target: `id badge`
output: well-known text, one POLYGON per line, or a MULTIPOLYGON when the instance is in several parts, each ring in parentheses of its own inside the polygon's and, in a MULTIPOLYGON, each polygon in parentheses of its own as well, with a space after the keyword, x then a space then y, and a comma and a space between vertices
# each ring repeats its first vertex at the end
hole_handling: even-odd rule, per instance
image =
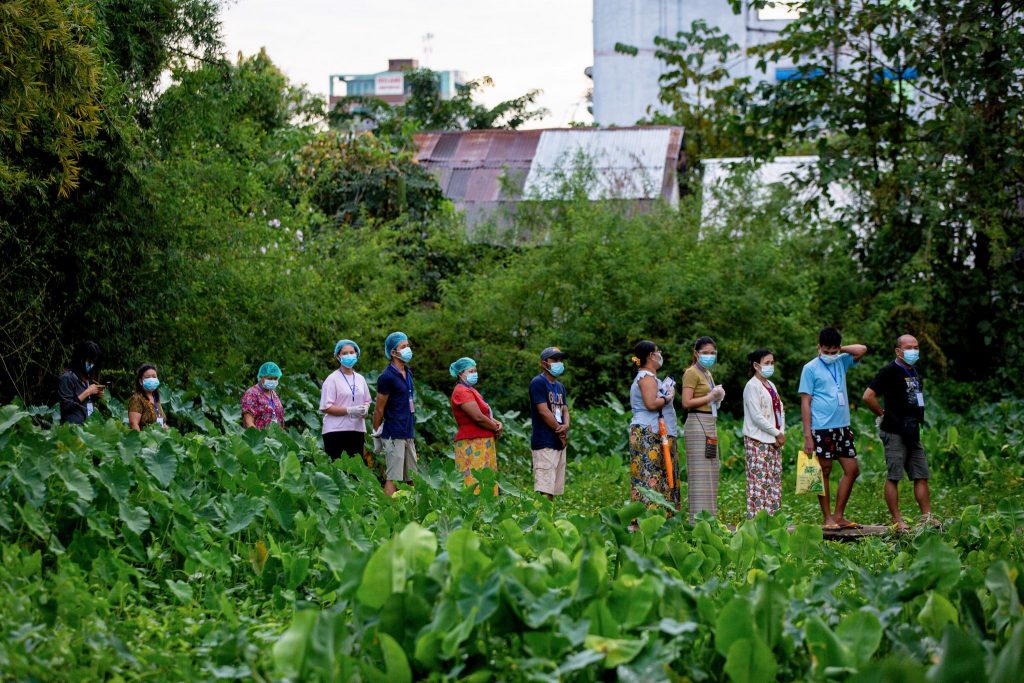
POLYGON ((410 413, 415 413, 415 407, 414 398, 410 395, 409 402, 409 409, 410 413))
POLYGON ((916 391, 916 403, 918 407, 925 407, 925 402, 924 393, 921 391, 916 391))
POLYGON ((164 419, 161 417, 157 417, 156 420, 156 424, 162 427, 164 424, 164 419))
POLYGON ((88 401, 86 404, 86 408, 87 418, 91 416, 93 414, 94 410, 94 406, 92 402, 88 401))
POLYGON ((845 393, 841 391, 837 393, 838 399, 838 405, 842 407, 847 405, 847 397, 845 393))
POLYGON ((562 424, 562 410, 560 406, 555 406, 554 416, 557 423, 562 424))

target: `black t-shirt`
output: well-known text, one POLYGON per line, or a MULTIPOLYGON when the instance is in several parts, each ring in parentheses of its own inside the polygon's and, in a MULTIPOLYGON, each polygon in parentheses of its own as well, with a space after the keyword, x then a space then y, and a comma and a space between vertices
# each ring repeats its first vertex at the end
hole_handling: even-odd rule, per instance
POLYGON ((909 416, 916 417, 919 422, 923 422, 924 414, 923 400, 924 394, 923 379, 916 368, 908 369, 894 361, 881 369, 868 386, 882 399, 885 411, 881 425, 883 432, 900 433, 902 420, 909 416))

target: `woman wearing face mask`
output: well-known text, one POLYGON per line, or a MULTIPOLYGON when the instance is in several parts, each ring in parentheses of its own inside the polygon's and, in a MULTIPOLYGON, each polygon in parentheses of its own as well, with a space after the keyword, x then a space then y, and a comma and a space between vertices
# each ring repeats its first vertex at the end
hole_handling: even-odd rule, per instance
POLYGON ((714 517, 717 513, 717 496, 719 483, 720 463, 718 455, 716 421, 718 409, 725 395, 724 389, 715 383, 711 371, 717 360, 717 347, 712 337, 704 336, 695 341, 692 364, 686 370, 683 377, 682 404, 689 413, 684 426, 684 437, 687 463, 688 501, 689 518, 692 522, 697 512, 708 511, 714 517))
MULTIPOLYGON (((455 438, 455 459, 457 468, 463 472, 465 484, 473 484, 477 481, 471 472, 483 468, 497 469, 496 440, 501 434, 503 427, 502 423, 494 419, 492 411, 476 387, 479 376, 475 360, 464 356, 452 363, 449 370, 456 383, 450 399, 450 404, 458 429, 455 438)), ((495 496, 499 490, 495 484, 495 496)), ((479 485, 474 491, 479 494, 479 485)))
POLYGON ((168 426, 160 398, 159 390, 160 382, 158 378, 156 367, 150 364, 144 364, 137 370, 135 390, 128 402, 127 407, 130 428, 137 431, 152 424, 156 424, 167 430, 168 426))
POLYGON ((746 385, 743 392, 744 420, 743 427, 747 482, 747 518, 753 518, 759 510, 764 510, 773 515, 780 509, 782 464, 781 449, 785 442, 785 416, 780 396, 775 386, 770 380, 775 371, 775 361, 773 353, 766 349, 760 349, 748 355, 748 361, 753 375, 746 385))
POLYGON ((282 376, 280 368, 274 362, 266 362, 259 368, 257 383, 248 389, 242 397, 241 402, 243 426, 247 429, 254 428, 261 430, 268 427, 273 423, 277 423, 281 428, 285 426, 283 405, 276 391, 282 376))
POLYGON ((326 378, 321 389, 320 409, 324 414, 322 431, 324 450, 333 461, 343 453, 349 456, 362 457, 366 433, 365 419, 368 414, 371 398, 366 380, 353 369, 361 353, 360 348, 354 341, 343 339, 334 346, 334 355, 339 367, 326 378))
POLYGON ((77 345, 68 366, 58 380, 58 394, 62 424, 82 424, 94 411, 94 399, 103 399, 105 386, 97 382, 101 353, 98 345, 91 341, 84 341, 77 345))
POLYGON ((630 389, 630 404, 632 411, 629 436, 631 500, 646 502, 642 489, 651 489, 663 495, 677 510, 680 500, 677 475, 672 488, 668 485, 666 465, 659 430, 659 415, 664 419, 668 436, 670 456, 674 473, 678 474, 677 437, 677 420, 673 404, 674 384, 671 379, 659 380, 657 374, 663 364, 662 352, 654 342, 645 340, 635 346, 632 362, 638 368, 630 389))

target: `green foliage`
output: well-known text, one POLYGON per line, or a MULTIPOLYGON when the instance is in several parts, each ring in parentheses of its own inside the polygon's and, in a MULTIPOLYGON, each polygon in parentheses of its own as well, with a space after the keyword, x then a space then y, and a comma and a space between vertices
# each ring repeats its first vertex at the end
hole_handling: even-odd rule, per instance
MULTIPOLYGON (((620 455, 582 445, 575 448, 566 495, 554 505, 530 494, 528 443, 510 427, 524 420, 503 412, 511 431, 499 444, 501 496, 488 495, 492 474, 484 473, 483 495, 475 496, 448 459, 452 420, 435 413, 425 421, 423 472, 390 500, 359 458, 330 462, 318 447, 315 411, 289 396, 289 430, 241 431, 233 414, 221 419, 232 395, 208 387, 188 402, 176 396, 170 416, 185 430, 129 432, 119 422, 94 417, 83 427, 39 428, 39 410, 0 407, 0 582, 7 597, 0 605, 0 661, 9 676, 46 679, 58 664, 67 678, 195 678, 325 680, 603 680, 606 676, 636 680, 736 680, 913 680, 1012 679, 1024 642, 1024 549, 1018 529, 1024 511, 1014 494, 1022 472, 1020 462, 995 465, 1008 486, 992 488, 984 507, 967 508, 943 536, 926 526, 909 538, 868 539, 857 544, 823 543, 819 527, 761 515, 732 531, 709 519, 694 525, 626 501, 627 469, 620 455)), ((723 509, 743 509, 743 475, 725 468, 723 509)), ((580 410, 583 417, 621 430, 625 415, 580 410)), ((881 479, 859 483, 852 505, 867 505, 865 486, 881 486, 881 479)), ((426 389, 425 414, 441 408, 445 398, 426 389)), ((881 453, 866 448, 864 470, 881 469, 881 453)), ((956 492, 957 481, 939 474, 932 486, 956 492)), ((1005 426, 976 424, 971 431, 992 434, 1005 426)), ((796 518, 815 520, 813 501, 796 518)), ((1021 438, 1016 429, 992 438, 1021 438)))

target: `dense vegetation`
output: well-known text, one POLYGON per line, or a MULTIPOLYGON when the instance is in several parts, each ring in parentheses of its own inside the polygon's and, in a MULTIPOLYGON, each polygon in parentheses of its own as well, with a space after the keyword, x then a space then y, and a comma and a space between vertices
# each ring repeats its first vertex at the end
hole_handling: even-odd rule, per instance
MULTIPOLYGON (((628 502, 628 469, 624 463, 626 414, 615 403, 576 414, 567 494, 553 505, 530 493, 527 422, 514 412, 498 411, 510 427, 500 446, 501 496, 473 495, 448 457, 453 426, 444 395, 425 390, 422 397, 424 473, 389 501, 374 475, 357 458, 330 463, 317 445, 311 386, 291 387, 287 431, 243 432, 238 425, 237 393, 199 386, 168 395, 172 420, 185 431, 129 433, 118 419, 93 419, 84 427, 48 427, 49 409, 0 409, 0 585, 7 597, 0 605, 0 669, 15 679, 94 679, 419 680, 719 680, 754 681, 787 680, 1014 681, 1024 650, 1024 509, 1018 496, 1024 471, 1018 455, 1024 433, 1024 407, 1007 402, 963 419, 947 414, 923 436, 932 461, 936 507, 946 529, 917 528, 911 537, 872 538, 857 544, 823 543, 815 500, 794 497, 792 467, 786 467, 783 516, 743 522, 735 533, 709 518, 695 524, 628 502)), ((883 522, 881 446, 868 437, 865 411, 857 411, 864 473, 849 510, 862 522, 883 522)), ((741 523, 745 502, 738 423, 726 423, 721 430, 724 460, 722 519, 741 523)), ((914 505, 907 485, 903 505, 914 505)))

